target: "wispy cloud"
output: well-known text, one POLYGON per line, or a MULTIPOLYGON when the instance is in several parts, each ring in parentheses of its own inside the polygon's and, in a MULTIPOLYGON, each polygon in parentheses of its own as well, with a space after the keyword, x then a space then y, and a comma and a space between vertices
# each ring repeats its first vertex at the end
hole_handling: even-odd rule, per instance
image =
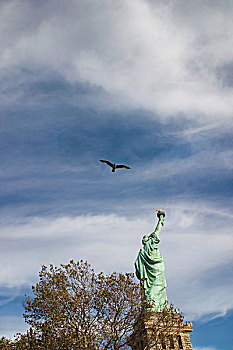
POLYGON ((197 179, 212 173, 213 175, 215 171, 222 172, 227 172, 231 173, 233 166, 233 150, 217 151, 208 149, 198 152, 186 157, 177 159, 176 158, 163 161, 164 160, 159 161, 155 159, 143 165, 138 173, 138 176, 143 176, 144 181, 148 181, 153 178, 157 180, 164 179, 172 178, 176 175, 189 176, 193 176, 197 179))
MULTIPOLYGON (((226 74, 220 73, 231 69, 230 63, 233 59, 231 40, 233 29, 230 13, 231 5, 227 2, 217 3, 211 1, 211 6, 207 6, 203 1, 192 5, 192 13, 187 6, 182 7, 175 1, 164 4, 159 1, 149 2, 142 0, 112 3, 102 2, 101 6, 94 1, 71 1, 68 5, 60 0, 54 4, 51 0, 39 6, 25 0, 19 4, 12 1, 1 3, 1 38, 3 43, 0 66, 2 72, 14 69, 25 69, 34 71, 34 79, 38 79, 43 71, 57 72, 72 84, 79 83, 100 88, 112 97, 103 101, 100 92, 99 99, 100 103, 108 108, 116 107, 114 100, 128 108, 143 108, 158 113, 160 118, 180 118, 177 114, 182 113, 185 118, 197 120, 201 124, 208 122, 222 124, 229 123, 232 117, 232 86, 225 87, 226 74)), ((21 84, 27 75, 22 71, 16 84, 21 84)), ((26 87, 23 92, 27 94, 26 87)), ((33 75, 29 75, 30 81, 33 75)))

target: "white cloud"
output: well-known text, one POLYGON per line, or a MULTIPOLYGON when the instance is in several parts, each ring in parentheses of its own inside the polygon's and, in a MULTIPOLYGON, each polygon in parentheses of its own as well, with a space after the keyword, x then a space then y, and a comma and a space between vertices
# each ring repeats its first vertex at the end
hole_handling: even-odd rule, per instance
POLYGON ((233 101, 231 87, 226 88, 217 74, 220 68, 233 61, 233 52, 231 42, 233 31, 231 12, 226 2, 219 4, 197 2, 196 6, 192 3, 192 11, 184 5, 185 12, 177 1, 164 3, 157 1, 136 0, 109 2, 84 1, 56 2, 49 1, 39 6, 25 0, 20 3, 10 1, 1 5, 1 39, 4 44, 0 58, 0 68, 2 72, 15 67, 26 67, 33 70, 37 67, 51 69, 62 75, 71 83, 81 82, 100 87, 111 96, 110 106, 105 96, 101 96, 99 103, 111 108, 113 104, 123 105, 132 108, 144 108, 160 114, 162 119, 172 115, 176 118, 180 112, 187 117, 197 119, 202 125, 207 119, 214 123, 227 123, 232 117, 233 101))

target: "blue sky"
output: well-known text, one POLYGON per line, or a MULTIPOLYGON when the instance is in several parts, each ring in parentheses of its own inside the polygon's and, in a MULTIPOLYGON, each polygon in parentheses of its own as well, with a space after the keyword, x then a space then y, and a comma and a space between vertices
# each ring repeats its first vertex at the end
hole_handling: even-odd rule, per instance
POLYGON ((161 251, 165 259, 168 297, 184 314, 186 319, 194 323, 192 342, 195 350, 230 350, 233 341, 230 329, 233 319, 232 282, 233 164, 233 46, 232 1, 155 1, 135 0, 110 2, 106 1, 20 1, 0 1, 0 101, 1 105, 0 124, 1 196, 0 219, 1 226, 0 319, 0 334, 10 336, 26 329, 22 316, 22 299, 36 281, 42 264, 59 264, 74 260, 87 259, 97 271, 133 271, 134 260, 141 245, 141 236, 152 231, 155 225, 155 209, 163 208, 166 212, 166 222, 161 238, 161 251), (131 170, 120 170, 114 173, 98 159, 106 159, 129 165, 131 170))

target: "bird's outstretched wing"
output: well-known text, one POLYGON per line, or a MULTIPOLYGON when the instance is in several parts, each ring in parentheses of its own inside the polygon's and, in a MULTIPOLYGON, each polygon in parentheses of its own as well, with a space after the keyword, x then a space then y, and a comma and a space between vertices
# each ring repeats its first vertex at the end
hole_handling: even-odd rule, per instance
POLYGON ((118 164, 120 165, 116 165, 116 168, 122 168, 127 169, 131 169, 131 168, 125 165, 118 164))
POLYGON ((99 160, 99 161, 108 165, 111 167, 113 167, 113 165, 110 161, 104 160, 99 160))

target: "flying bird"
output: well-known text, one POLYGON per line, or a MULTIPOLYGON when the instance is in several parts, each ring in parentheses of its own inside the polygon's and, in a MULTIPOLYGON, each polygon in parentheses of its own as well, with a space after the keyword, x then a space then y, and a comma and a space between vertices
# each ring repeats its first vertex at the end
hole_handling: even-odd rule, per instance
POLYGON ((112 172, 116 172, 114 171, 119 168, 127 169, 131 169, 131 168, 125 165, 113 163, 109 162, 111 161, 103 160, 98 160, 101 162, 108 165, 112 168, 112 172))

